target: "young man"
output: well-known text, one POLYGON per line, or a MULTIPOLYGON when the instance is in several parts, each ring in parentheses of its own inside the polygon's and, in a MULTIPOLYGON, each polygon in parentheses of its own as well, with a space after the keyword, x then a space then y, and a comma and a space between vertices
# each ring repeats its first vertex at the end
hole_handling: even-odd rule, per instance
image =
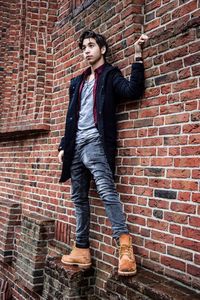
POLYGON ((115 110, 116 105, 120 100, 133 99, 137 99, 142 95, 144 87, 144 70, 142 60, 142 44, 149 38, 145 35, 141 35, 134 45, 135 49, 135 62, 132 67, 132 73, 129 81, 123 77, 119 69, 107 63, 105 59, 108 47, 104 36, 89 30, 83 33, 80 38, 79 45, 84 57, 89 64, 89 68, 82 74, 71 81, 69 92, 69 105, 66 120, 65 134, 60 143, 58 157, 61 164, 63 161, 62 172, 60 182, 64 182, 71 177, 72 191, 72 200, 75 206, 76 220, 76 241, 75 246, 69 255, 64 255, 61 261, 65 264, 76 264, 80 266, 87 267, 91 267, 91 257, 89 247, 89 239, 90 209, 88 197, 91 175, 94 178, 99 196, 103 200, 106 212, 112 226, 113 235, 120 247, 119 256, 119 264, 118 273, 125 276, 136 274, 136 264, 132 246, 132 241, 125 220, 118 194, 116 190, 113 178, 114 170, 114 160, 116 148, 116 133, 115 110))

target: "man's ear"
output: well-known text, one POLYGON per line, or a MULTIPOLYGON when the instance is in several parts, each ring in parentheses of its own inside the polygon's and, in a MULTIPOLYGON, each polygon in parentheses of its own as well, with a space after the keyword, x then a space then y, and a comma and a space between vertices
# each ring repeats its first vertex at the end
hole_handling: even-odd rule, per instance
POLYGON ((106 47, 104 45, 101 49, 101 53, 104 54, 105 54, 106 50, 106 47))

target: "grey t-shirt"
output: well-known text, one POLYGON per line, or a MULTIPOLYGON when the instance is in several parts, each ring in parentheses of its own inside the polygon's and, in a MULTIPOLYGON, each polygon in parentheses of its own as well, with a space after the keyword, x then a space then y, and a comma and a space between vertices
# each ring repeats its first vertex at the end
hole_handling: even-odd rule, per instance
POLYGON ((93 91, 95 80, 96 79, 94 79, 89 82, 85 81, 82 91, 81 96, 81 101, 79 114, 78 127, 76 139, 76 143, 81 143, 91 139, 92 138, 98 136, 99 134, 94 122, 93 108, 94 102, 93 95, 93 91))

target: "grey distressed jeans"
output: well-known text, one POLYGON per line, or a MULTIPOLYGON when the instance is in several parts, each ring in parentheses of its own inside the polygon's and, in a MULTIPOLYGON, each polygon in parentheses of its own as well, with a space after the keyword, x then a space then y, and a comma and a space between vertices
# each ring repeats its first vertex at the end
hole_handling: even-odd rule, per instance
POLYGON ((117 193, 111 171, 105 155, 103 147, 99 137, 96 137, 86 142, 77 144, 75 150, 74 158, 73 159, 71 169, 72 197, 72 201, 74 202, 76 218, 76 246, 80 248, 89 248, 90 209, 88 194, 90 185, 91 175, 92 173, 97 189, 98 193, 104 204, 106 212, 106 214, 110 221, 112 226, 113 236, 117 240, 122 233, 128 233, 128 231, 118 193, 117 193))

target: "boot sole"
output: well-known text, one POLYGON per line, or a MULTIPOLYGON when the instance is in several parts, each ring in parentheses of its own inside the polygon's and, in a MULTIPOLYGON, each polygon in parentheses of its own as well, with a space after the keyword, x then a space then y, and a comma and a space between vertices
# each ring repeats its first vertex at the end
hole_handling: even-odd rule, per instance
POLYGON ((61 262, 66 265, 73 265, 83 268, 90 268, 92 264, 91 263, 85 264, 78 263, 74 262, 69 262, 63 261, 61 258, 61 262))
POLYGON ((137 270, 133 271, 127 272, 118 271, 118 275, 123 276, 129 276, 136 275, 137 271, 137 270))

